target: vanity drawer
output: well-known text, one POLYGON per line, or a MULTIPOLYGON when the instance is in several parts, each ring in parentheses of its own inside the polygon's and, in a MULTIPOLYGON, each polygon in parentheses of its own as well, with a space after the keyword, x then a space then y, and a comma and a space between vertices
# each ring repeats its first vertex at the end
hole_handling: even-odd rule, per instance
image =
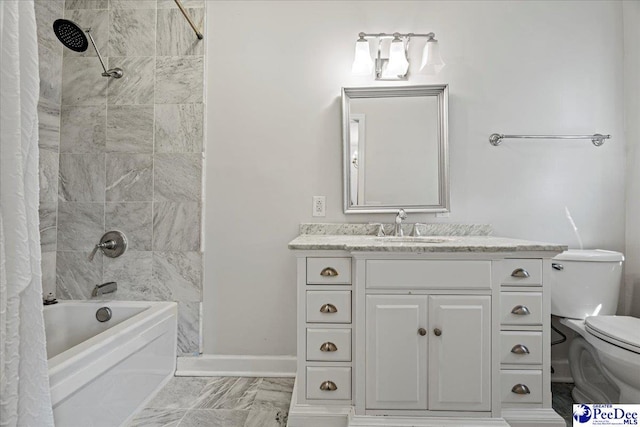
POLYGON ((501 323, 504 325, 542 325, 542 292, 512 292, 502 291, 500 295, 501 303, 501 323))
POLYGON ((336 400, 351 400, 351 367, 306 367, 306 399, 336 400))
POLYGON ((501 363, 506 364, 523 364, 527 365, 542 364, 542 332, 508 331, 501 331, 500 335, 501 343, 501 363))
POLYGON ((542 370, 501 370, 501 398, 503 403, 542 403, 542 370))
POLYGON ((509 286, 541 286, 542 282, 542 261, 538 259, 506 259, 500 262, 501 268, 500 283, 509 286))
POLYGON ((491 288, 491 261, 443 260, 366 260, 366 288, 399 289, 452 288, 491 288))
POLYGON ((325 258, 319 257, 317 258, 307 258, 307 284, 351 284, 351 258, 325 258))
POLYGON ((325 329, 307 328, 306 355, 306 361, 351 361, 351 329, 325 329))
POLYGON ((307 291, 306 296, 306 321, 310 323, 351 323, 351 291, 307 291))

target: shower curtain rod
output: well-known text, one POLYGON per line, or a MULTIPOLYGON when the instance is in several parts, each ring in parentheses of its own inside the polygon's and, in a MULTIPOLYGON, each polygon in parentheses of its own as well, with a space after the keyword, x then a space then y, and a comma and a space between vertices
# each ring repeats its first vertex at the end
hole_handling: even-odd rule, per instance
POLYGON ((610 135, 595 134, 591 135, 508 135, 495 133, 489 136, 489 142, 494 146, 499 146, 503 139, 590 139, 595 146, 601 146, 604 142, 605 139, 611 139, 610 135))
POLYGON ((174 0, 176 4, 190 25, 194 31, 198 39, 201 40, 203 39, 203 35, 200 31, 196 26, 187 12, 183 6, 180 2, 180 0, 174 0))

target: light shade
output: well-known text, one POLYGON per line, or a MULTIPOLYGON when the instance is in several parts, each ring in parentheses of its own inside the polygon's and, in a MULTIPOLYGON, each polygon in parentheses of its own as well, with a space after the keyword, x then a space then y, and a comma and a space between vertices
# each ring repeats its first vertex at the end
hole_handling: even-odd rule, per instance
POLYGON ((391 42, 390 46, 389 55, 389 59, 387 67, 385 71, 386 75, 400 76, 404 76, 408 71, 409 63, 407 60, 405 52, 404 43, 401 39, 396 38, 391 42))
POLYGON ((425 45, 423 52, 422 61, 420 71, 429 74, 437 74, 445 65, 445 64, 440 55, 438 42, 434 38, 430 38, 425 45))
POLYGON ((355 50, 354 61, 352 67, 352 74, 357 75, 371 75, 373 68, 373 62, 370 53, 369 42, 365 39, 358 39, 355 46, 355 50))

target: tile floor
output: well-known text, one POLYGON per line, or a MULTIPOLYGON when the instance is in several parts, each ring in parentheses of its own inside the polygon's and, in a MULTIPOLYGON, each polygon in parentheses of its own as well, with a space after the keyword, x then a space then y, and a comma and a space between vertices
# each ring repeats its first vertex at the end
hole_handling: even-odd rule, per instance
POLYGON ((573 383, 554 383, 552 385, 552 406, 555 411, 565 419, 567 427, 572 427, 573 423, 572 415, 573 413, 573 404, 575 403, 571 395, 571 392, 574 386, 573 383))
MULTIPOLYGON (((131 422, 127 427, 198 427, 286 427, 288 410, 294 383, 294 378, 255 378, 233 377, 174 377, 148 404, 131 422)), ((568 427, 572 427, 572 408, 573 400, 570 394, 574 384, 562 383, 552 383, 553 407, 565 420, 568 427)))
POLYGON ((288 409, 294 383, 294 378, 194 377, 174 377, 147 405, 128 425, 128 427, 150 427, 154 426, 171 427, 286 427, 288 409))

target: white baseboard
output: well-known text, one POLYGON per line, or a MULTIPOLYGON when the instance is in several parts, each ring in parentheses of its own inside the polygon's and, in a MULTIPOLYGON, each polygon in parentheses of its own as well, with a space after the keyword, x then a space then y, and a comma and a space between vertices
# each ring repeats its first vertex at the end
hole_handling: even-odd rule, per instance
POLYGON ((551 408, 528 409, 524 408, 510 408, 502 410, 502 417, 508 422, 511 427, 565 427, 567 422, 551 408))
POLYGON ((238 355, 209 355, 205 354, 198 357, 177 357, 177 363, 176 376, 229 376, 252 377, 295 377, 296 369, 296 356, 260 356, 238 355))
POLYGON ((552 360, 550 365, 554 368, 554 372, 551 376, 551 382, 558 382, 573 383, 574 381, 571 374, 569 363, 567 359, 562 359, 558 360, 552 360))

